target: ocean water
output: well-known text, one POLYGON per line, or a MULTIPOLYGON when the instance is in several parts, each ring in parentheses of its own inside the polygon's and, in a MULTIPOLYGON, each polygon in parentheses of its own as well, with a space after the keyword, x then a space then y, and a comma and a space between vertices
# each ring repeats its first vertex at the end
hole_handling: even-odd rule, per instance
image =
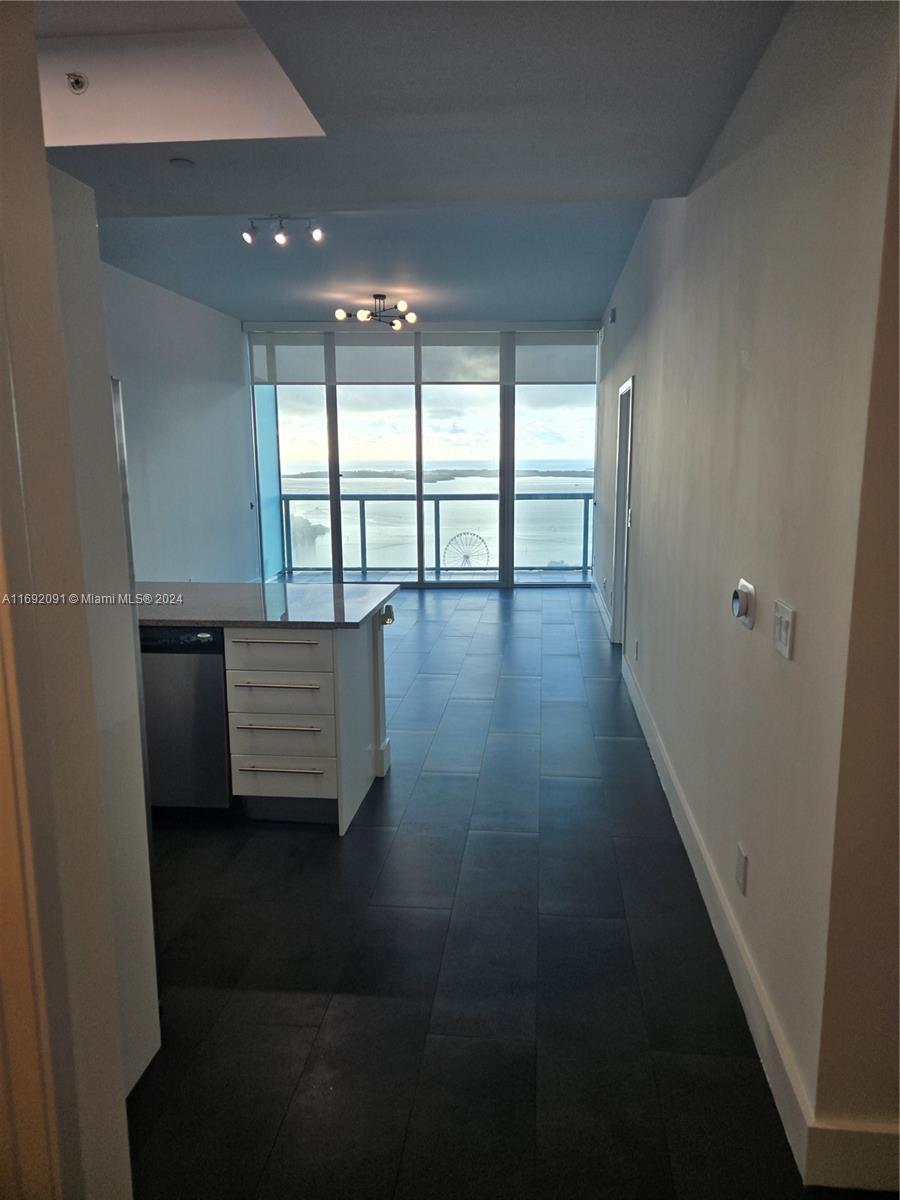
MULTIPOLYGON (((484 463, 426 464, 424 484, 424 526, 426 567, 434 567, 436 554, 442 567, 497 569, 499 559, 498 500, 479 497, 498 494, 499 478, 496 468, 484 463)), ((582 567, 584 520, 587 511, 589 549, 593 476, 589 462, 521 463, 516 475, 515 567, 582 567)), ((413 467, 394 463, 359 465, 347 463, 342 471, 342 522, 344 565, 350 569, 362 566, 363 521, 368 568, 416 568, 415 480, 413 467)), ((330 564, 330 511, 327 496, 327 475, 311 466, 308 471, 282 478, 283 492, 305 498, 290 501, 294 568, 327 568, 330 564)))

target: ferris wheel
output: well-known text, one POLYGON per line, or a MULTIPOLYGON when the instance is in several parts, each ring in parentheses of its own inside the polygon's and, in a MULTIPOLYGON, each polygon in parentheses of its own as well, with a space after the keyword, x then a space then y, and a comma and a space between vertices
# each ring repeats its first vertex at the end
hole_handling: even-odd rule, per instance
POLYGON ((481 536, 471 531, 461 531, 453 536, 447 543, 443 551, 442 564, 447 569, 463 569, 482 568, 487 566, 489 562, 489 549, 487 544, 481 536))

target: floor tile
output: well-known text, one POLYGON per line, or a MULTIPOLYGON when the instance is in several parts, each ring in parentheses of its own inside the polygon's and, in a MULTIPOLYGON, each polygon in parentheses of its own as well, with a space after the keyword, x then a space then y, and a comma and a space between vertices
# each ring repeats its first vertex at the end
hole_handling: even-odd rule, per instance
POLYGON ((655 1049, 686 1053, 754 1056, 755 1049, 729 973, 706 914, 685 910, 646 917, 630 917, 628 922, 637 973, 642 992, 645 1020, 651 1045, 655 1049))
POLYGON ((650 1056, 646 1053, 631 1052, 619 1053, 594 1047, 572 1051, 538 1043, 536 1194, 544 1200, 675 1200, 650 1056))
POLYGON ((503 646, 500 673, 504 676, 538 676, 541 672, 541 639, 537 637, 512 636, 503 646))
POLYGON ((429 652, 441 637, 445 626, 445 621, 440 619, 435 620, 430 613, 424 618, 420 617, 404 639, 401 649, 405 652, 416 653, 429 652))
POLYGON ((624 909, 614 848, 608 834, 577 831, 557 832, 542 830, 540 838, 540 876, 539 911, 543 914, 556 914, 597 917, 617 917, 623 915, 624 909))
POLYGON ((269 1154, 308 1055, 316 1031, 289 1027, 220 1024, 196 1053, 172 1101, 159 1118, 134 1165, 133 1178, 135 1200, 169 1200, 177 1195, 195 1200, 244 1200, 251 1195, 269 1154))
POLYGON ((540 733, 541 718, 540 677, 500 677, 491 716, 490 727, 492 731, 540 733))
MULTIPOLYGON (((541 703, 541 775, 575 776, 584 778, 599 777, 601 772, 588 709, 586 703, 568 702, 541 703)), ((563 662, 561 658, 554 661, 563 662)))
POLYGON ((471 820, 471 829, 537 833, 540 759, 540 737, 536 734, 489 732, 487 740, 471 820))
POLYGON ((530 1043, 497 1039, 428 1037, 396 1193, 398 1200, 502 1200, 528 1200, 532 1198, 535 1126, 535 1050, 530 1043))
POLYGON ((755 1058, 729 1058, 656 1053, 654 1067, 666 1127, 673 1174, 679 1200, 717 1200, 725 1193, 730 1200, 755 1200, 762 1196, 788 1200, 801 1200, 805 1196, 818 1198, 822 1193, 804 1189, 761 1066, 755 1058))
POLYGON ((375 888, 371 902, 380 905, 450 909, 452 905, 467 834, 459 829, 436 833, 406 833, 401 830, 397 833, 375 888))
POLYGON ((479 777, 474 774, 440 774, 422 773, 411 795, 400 829, 403 834, 422 833, 434 833, 451 830, 458 830, 464 832, 468 829, 479 777))
POLYGON ((460 906, 454 908, 432 1013, 431 1032, 455 1036, 533 1038, 535 1034, 535 1003, 537 962, 537 912, 460 906))
POLYGON ((677 830, 664 792, 657 778, 616 778, 603 780, 603 796, 611 833, 617 836, 630 836, 678 838, 677 830))
POLYGON ((538 887, 538 842, 535 834, 471 831, 468 836, 457 887, 456 904, 471 909, 522 911, 533 914, 537 909, 538 887))
POLYGON ((644 838, 615 839, 615 849, 625 906, 629 916, 648 917, 666 913, 676 913, 685 909, 705 914, 705 907, 686 852, 680 841, 674 839, 644 838))
POLYGON ((570 657, 578 654, 578 645, 575 635, 574 627, 571 623, 563 624, 555 624, 545 621, 542 628, 542 653, 546 656, 565 655, 570 657))
POLYGON ((584 683, 595 734, 606 737, 642 737, 643 735, 624 682, 620 675, 612 678, 585 677, 584 683))
POLYGON ((452 695, 454 700, 493 700, 496 692, 502 659, 499 654, 478 654, 467 656, 458 672, 452 695))
POLYGON ((553 832, 589 835, 609 832, 609 821, 604 796, 605 786, 599 780, 555 777, 543 777, 540 783, 540 834, 553 832))
POLYGON ((279 1133, 254 1200, 333 1200, 337 1197, 365 1196, 378 1200, 389 1200, 393 1194, 427 1029, 428 1001, 401 997, 341 995, 333 999, 279 1133))
POLYGON ((641 995, 633 961, 627 925, 623 919, 575 918, 541 915, 540 929, 537 1004, 537 1035, 542 1045, 564 1051, 593 1048, 613 1052, 642 1051, 649 1048, 643 1017, 641 995))
POLYGON ((391 746, 391 771, 396 765, 405 766, 415 766, 421 769, 433 740, 434 735, 432 731, 406 731, 398 730, 390 733, 391 746))
POLYGON ((420 773, 420 767, 415 764, 400 764, 393 762, 389 771, 384 777, 375 779, 353 821, 353 826, 358 827, 364 825, 395 827, 399 826, 406 809, 411 794, 420 773))
POLYGON ((543 701, 565 701, 586 703, 586 695, 583 678, 580 672, 580 660, 577 655, 543 655, 542 660, 542 687, 541 692, 543 701))
POLYGON ((426 770, 438 772, 476 772, 480 769, 493 705, 490 701, 467 701, 451 699, 448 703, 424 764, 426 770))
POLYGON ((643 737, 596 737, 597 756, 601 764, 601 771, 605 779, 620 778, 642 778, 653 781, 658 778, 655 766, 646 743, 643 737))
POLYGON ((389 722, 391 733, 397 730, 436 730, 456 681, 456 675, 420 674, 413 681, 389 722))
POLYGON ((385 695, 403 697, 425 661, 427 654, 420 652, 412 652, 398 648, 385 664, 385 695))
POLYGON ((421 673, 434 674, 456 674, 466 656, 470 642, 470 636, 443 636, 430 650, 421 668, 421 673))
POLYGON ((621 656, 619 648, 612 645, 606 638, 579 638, 578 643, 578 651, 584 675, 591 677, 620 678, 621 656))
POLYGON ((449 912, 442 910, 370 906, 360 921, 356 938, 349 950, 337 987, 338 993, 347 994, 431 998, 436 986, 449 920, 449 912))

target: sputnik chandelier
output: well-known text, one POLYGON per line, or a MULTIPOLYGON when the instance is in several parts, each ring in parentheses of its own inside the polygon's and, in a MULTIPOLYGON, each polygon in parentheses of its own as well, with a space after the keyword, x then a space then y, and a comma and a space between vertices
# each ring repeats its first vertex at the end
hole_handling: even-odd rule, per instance
MULTIPOLYGON (((416 313, 409 310, 408 303, 402 299, 390 306, 386 306, 386 294, 376 292, 373 296, 373 308, 360 308, 355 314, 358 321, 365 323, 373 321, 389 325, 393 331, 398 332, 403 329, 405 324, 414 325, 418 319, 416 313)), ((351 318, 351 313, 340 307, 335 310, 334 316, 337 321, 343 321, 351 318)))

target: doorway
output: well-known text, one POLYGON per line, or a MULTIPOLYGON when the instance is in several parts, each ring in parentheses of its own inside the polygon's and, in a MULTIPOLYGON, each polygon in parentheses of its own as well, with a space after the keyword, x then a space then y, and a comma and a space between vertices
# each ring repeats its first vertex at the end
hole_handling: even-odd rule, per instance
POLYGON ((618 397, 615 511, 614 526, 613 599, 611 642, 624 645, 627 608, 627 586, 629 543, 632 519, 631 498, 632 456, 632 437, 634 402, 634 375, 619 388, 618 397))

